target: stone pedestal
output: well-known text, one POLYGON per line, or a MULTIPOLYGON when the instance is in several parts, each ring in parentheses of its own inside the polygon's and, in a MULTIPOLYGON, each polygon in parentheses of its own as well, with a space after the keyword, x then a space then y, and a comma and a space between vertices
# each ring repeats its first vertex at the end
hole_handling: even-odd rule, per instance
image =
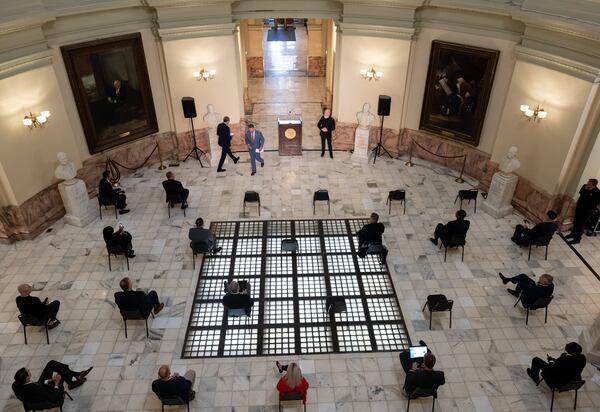
POLYGON ((369 139, 369 129, 365 128, 358 127, 355 132, 354 150, 350 160, 354 160, 352 161, 368 162, 369 152, 369 145, 368 147, 369 139))
POLYGON ((511 203, 518 181, 518 177, 513 174, 508 174, 501 172, 496 172, 493 176, 486 201, 482 205, 482 210, 488 214, 496 218, 501 218, 512 213, 513 209, 511 203))
POLYGON ((209 137, 209 143, 210 149, 208 154, 210 155, 210 166, 217 166, 220 158, 221 152, 221 148, 218 144, 218 136, 216 132, 216 128, 212 128, 208 127, 207 129, 209 137))
POLYGON ((584 352, 589 362, 598 363, 600 362, 600 317, 599 315, 589 329, 584 329, 580 336, 579 343, 583 346, 584 352))
POLYGON ((86 226, 96 218, 98 213, 98 209, 89 198, 86 186, 83 180, 79 179, 72 179, 58 184, 58 188, 66 211, 65 222, 72 225, 80 227, 86 226))

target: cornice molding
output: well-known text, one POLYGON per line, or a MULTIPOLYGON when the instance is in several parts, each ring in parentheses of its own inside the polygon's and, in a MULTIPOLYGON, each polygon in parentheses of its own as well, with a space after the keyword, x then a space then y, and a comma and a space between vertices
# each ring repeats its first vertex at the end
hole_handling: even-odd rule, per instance
POLYGON ((164 41, 169 41, 183 39, 218 36, 229 36, 233 34, 237 31, 237 25, 234 23, 229 23, 225 24, 221 24, 201 26, 193 26, 178 28, 157 29, 159 37, 164 41))
POLYGON ((411 40, 415 34, 415 29, 413 28, 382 26, 350 23, 339 22, 337 25, 339 32, 344 35, 359 36, 380 37, 396 39, 411 40))
POLYGON ((572 60, 541 51, 522 46, 515 46, 515 53, 518 60, 529 62, 554 70, 559 71, 577 78, 593 83, 600 83, 600 68, 588 65, 572 60))
POLYGON ((44 51, 32 54, 22 57, 5 62, 0 63, 0 80, 6 78, 31 70, 48 65, 51 65, 53 60, 53 51, 49 49, 44 51))

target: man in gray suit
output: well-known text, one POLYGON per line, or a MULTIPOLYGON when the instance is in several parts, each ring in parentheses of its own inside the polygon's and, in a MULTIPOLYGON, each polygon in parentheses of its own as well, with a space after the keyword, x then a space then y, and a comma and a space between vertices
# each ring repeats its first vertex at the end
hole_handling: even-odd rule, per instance
POLYGON ((200 243, 204 243, 208 245, 208 250, 213 253, 216 253, 222 250, 222 248, 217 246, 217 240, 215 235, 209 230, 204 228, 203 225, 204 224, 203 219, 200 217, 196 219, 196 227, 189 230, 189 238, 191 241, 190 245, 193 249, 195 244, 200 243))
POLYGON ((260 161, 261 167, 264 167, 264 161, 261 156, 259 152, 263 150, 264 145, 265 141, 263 134, 259 130, 255 130, 254 124, 249 124, 245 139, 249 152, 251 164, 251 175, 254 175, 256 172, 256 161, 260 161))

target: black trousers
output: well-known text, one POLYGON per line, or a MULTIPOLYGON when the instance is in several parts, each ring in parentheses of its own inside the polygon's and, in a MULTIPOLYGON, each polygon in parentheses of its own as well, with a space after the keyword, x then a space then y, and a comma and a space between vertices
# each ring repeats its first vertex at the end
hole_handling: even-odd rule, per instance
POLYGON ((153 290, 146 294, 147 298, 147 306, 140 308, 140 310, 144 316, 149 315, 152 309, 156 309, 155 310, 159 307, 160 303, 157 292, 153 290))
POLYGON ((573 227, 571 231, 570 235, 573 239, 577 241, 581 240, 582 235, 584 231, 585 224, 592 214, 595 209, 579 209, 577 208, 575 212, 573 223, 573 227))
POLYGON ((327 142, 328 149, 330 157, 333 158, 332 149, 332 138, 331 134, 326 135, 320 134, 321 140, 321 148, 322 152, 321 155, 323 156, 325 152, 325 143, 327 142))
POLYGON ((116 207, 118 208, 116 209, 124 209, 126 206, 126 195, 121 193, 116 193, 114 199, 113 198, 116 207))
POLYGON ((447 239, 445 226, 442 223, 438 223, 434 231, 434 239, 436 242, 440 239, 441 239, 443 244, 447 244, 448 239, 447 239))
POLYGON ((538 357, 534 357, 532 360, 531 367, 531 374, 537 377, 539 377, 540 371, 544 371, 544 372, 549 369, 550 365, 550 364, 538 357))
POLYGON ((520 246, 528 246, 531 242, 529 235, 531 231, 531 230, 520 224, 518 224, 515 229, 514 233, 511 239, 513 242, 520 246))
POLYGON ((531 285, 535 285, 535 281, 527 275, 525 274, 520 274, 511 278, 507 278, 510 283, 517 284, 515 289, 518 293, 519 292, 523 289, 524 286, 531 285))
POLYGON ((43 321, 48 321, 48 320, 52 321, 56 320, 56 316, 59 310, 60 306, 60 302, 56 300, 51 302, 46 305, 46 312, 45 312, 43 321))
POLYGON ((220 159, 218 165, 218 170, 221 170, 223 166, 225 159, 227 155, 231 158, 232 161, 236 162, 237 158, 235 157, 231 151, 230 147, 222 147, 222 151, 220 159))
POLYGON ((63 382, 71 382, 73 378, 77 378, 81 372, 71 371, 67 364, 63 364, 54 360, 52 360, 47 363, 42 372, 37 382, 43 384, 47 380, 51 379, 54 373, 61 375, 61 381, 60 385, 62 386, 63 382))

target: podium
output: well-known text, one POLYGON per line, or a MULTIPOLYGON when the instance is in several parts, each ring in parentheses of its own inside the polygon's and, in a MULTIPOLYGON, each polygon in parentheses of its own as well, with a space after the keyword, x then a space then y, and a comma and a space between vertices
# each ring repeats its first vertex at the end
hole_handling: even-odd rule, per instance
POLYGON ((283 156, 302 155, 302 119, 282 119, 278 118, 279 151, 279 155, 283 156))

